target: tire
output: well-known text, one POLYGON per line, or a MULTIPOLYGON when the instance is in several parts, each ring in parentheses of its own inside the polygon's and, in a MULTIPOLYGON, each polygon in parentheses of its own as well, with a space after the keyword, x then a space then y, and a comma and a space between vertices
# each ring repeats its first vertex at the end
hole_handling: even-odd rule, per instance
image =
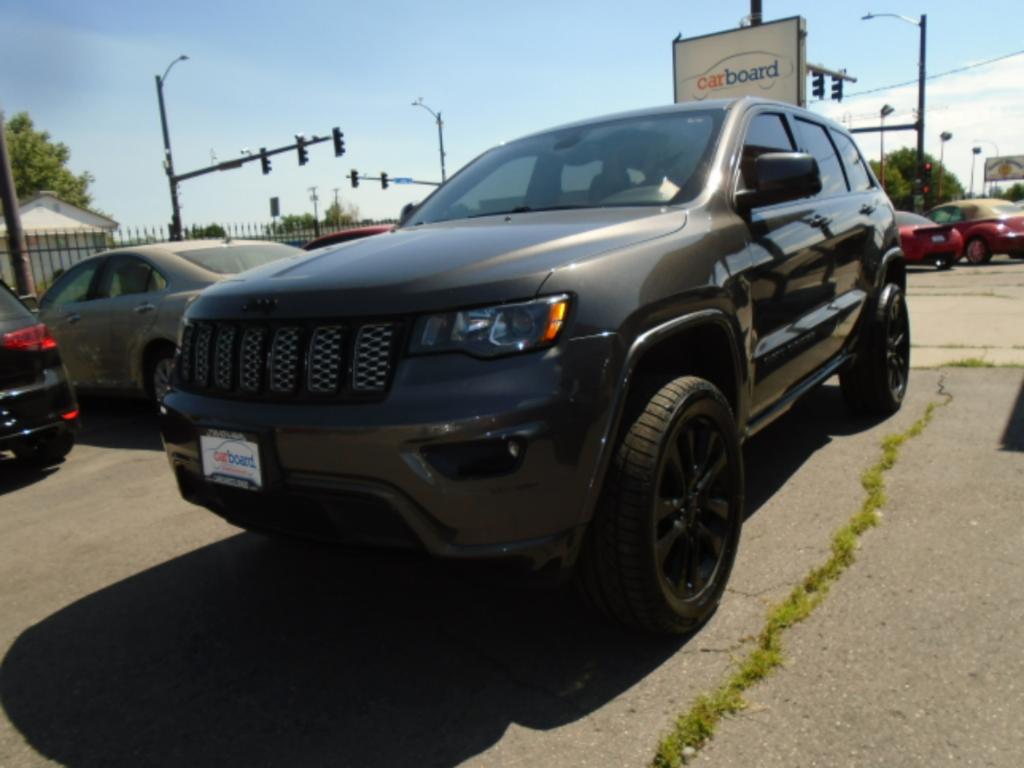
POLYGON ((992 257, 992 251, 982 237, 974 237, 965 244, 964 255, 965 259, 972 265, 978 265, 988 263, 992 257))
POLYGON ((47 439, 14 448, 16 458, 30 464, 41 467, 45 467, 58 463, 63 460, 72 449, 74 442, 74 437, 71 432, 63 430, 47 439))
POLYGON ((951 256, 946 255, 936 256, 934 263, 935 268, 939 271, 943 271, 951 269, 955 259, 951 256))
POLYGON ((170 348, 161 348, 149 364, 146 384, 151 398, 159 404, 170 387, 172 379, 174 363, 174 351, 170 348))
POLYGON ((721 600, 736 554, 743 518, 744 473, 737 428, 727 401, 709 381, 694 377, 681 377, 666 384, 648 400, 639 416, 630 424, 616 449, 598 508, 585 539, 575 577, 586 600, 616 621, 657 634, 679 634, 694 631, 709 619, 721 600))
POLYGON ((910 352, 910 324, 905 299, 899 286, 890 282, 884 287, 869 326, 861 340, 861 345, 854 363, 840 373, 840 384, 846 402, 855 413, 864 415, 887 416, 899 410, 905 395, 909 378, 910 352))

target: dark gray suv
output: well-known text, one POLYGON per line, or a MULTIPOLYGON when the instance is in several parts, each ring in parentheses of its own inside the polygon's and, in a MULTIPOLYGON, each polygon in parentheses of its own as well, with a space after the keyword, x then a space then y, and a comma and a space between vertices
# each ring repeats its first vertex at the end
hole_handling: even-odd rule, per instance
POLYGON ((909 324, 903 295, 905 276, 892 207, 846 130, 811 113, 782 103, 745 99, 668 107, 590 120, 535 134, 485 152, 404 217, 396 231, 257 270, 208 289, 190 306, 181 333, 176 382, 162 404, 162 432, 182 496, 245 528, 342 542, 419 549, 444 558, 520 558, 535 569, 572 570, 585 596, 615 619, 659 632, 688 632, 709 617, 720 600, 736 553, 744 511, 742 441, 786 411, 796 399, 837 372, 848 402, 857 410, 887 415, 900 407, 909 374, 909 324))

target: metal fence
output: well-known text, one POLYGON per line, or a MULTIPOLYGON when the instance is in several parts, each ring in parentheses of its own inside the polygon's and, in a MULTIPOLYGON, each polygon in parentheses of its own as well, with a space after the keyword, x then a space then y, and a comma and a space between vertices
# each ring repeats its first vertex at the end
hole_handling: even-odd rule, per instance
MULTIPOLYGON (((57 277, 70 267, 88 257, 109 249, 165 242, 169 241, 167 229, 160 227, 124 227, 110 232, 66 231, 34 231, 25 233, 30 263, 38 295, 42 294, 57 277)), ((318 235, 313 227, 303 228, 288 227, 280 223, 253 223, 248 224, 212 225, 187 229, 183 232, 184 239, 245 239, 274 241, 301 247, 318 235)), ((15 285, 10 255, 4 238, 0 238, 0 277, 10 286, 15 285)), ((333 226, 321 223, 319 236, 357 227, 396 223, 392 221, 373 221, 365 220, 355 224, 333 226)))

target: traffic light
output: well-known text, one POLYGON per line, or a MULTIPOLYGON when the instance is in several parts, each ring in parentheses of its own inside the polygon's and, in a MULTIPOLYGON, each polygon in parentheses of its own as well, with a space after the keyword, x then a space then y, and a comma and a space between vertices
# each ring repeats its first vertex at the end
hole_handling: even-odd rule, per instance
POLYGON ((380 175, 381 185, 382 189, 387 189, 389 184, 388 174, 382 171, 380 175))
POLYGON ((298 158, 298 162, 299 166, 307 164, 308 160, 308 151, 305 145, 305 139, 301 136, 296 136, 296 142, 298 158))
POLYGON ((931 190, 931 182, 933 166, 933 162, 926 162, 922 165, 921 178, 922 186, 921 188, 922 194, 928 195, 931 190))
POLYGON ((345 144, 343 134, 337 126, 332 129, 332 134, 335 157, 341 157, 345 152, 345 144))
POLYGON ((843 82, 842 78, 833 77, 831 84, 831 95, 832 99, 841 102, 843 97, 843 82))
POLYGON ((260 148, 260 159, 262 170, 263 175, 266 175, 270 173, 272 168, 270 159, 266 152, 266 148, 260 148))
POLYGON ((352 169, 349 176, 352 188, 357 188, 359 185, 359 177, 357 169, 352 169))
POLYGON ((812 82, 812 94, 816 99, 824 99, 824 74, 819 72, 813 73, 812 82))

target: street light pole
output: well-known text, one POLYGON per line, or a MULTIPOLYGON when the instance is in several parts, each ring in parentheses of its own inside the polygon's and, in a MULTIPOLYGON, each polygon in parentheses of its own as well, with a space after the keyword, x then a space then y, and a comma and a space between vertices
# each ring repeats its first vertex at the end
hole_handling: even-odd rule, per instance
POLYGON ((884 122, 886 117, 894 112, 894 108, 888 104, 884 104, 880 111, 881 130, 880 133, 880 167, 881 183, 884 191, 886 190, 885 183, 885 164, 884 141, 885 130, 884 129, 884 122))
MULTIPOLYGON (((1000 157, 1001 155, 998 144, 993 141, 984 139, 973 139, 973 143, 987 143, 995 147, 996 153, 995 157, 1000 157)), ((989 182, 989 195, 992 195, 995 184, 994 180, 993 182, 989 182)), ((987 168, 983 167, 983 179, 982 186, 984 192, 984 187, 986 179, 985 176, 985 171, 987 168)), ((986 160, 986 166, 988 164, 986 160)))
POLYGON ((953 138, 953 133, 945 131, 940 134, 940 160, 938 184, 938 194, 936 200, 936 204, 941 204, 942 200, 942 195, 944 168, 944 144, 953 138))
POLYGON ((980 147, 973 147, 972 150, 971 178, 970 183, 970 197, 974 199, 974 176, 975 162, 976 158, 982 151, 980 147))
POLYGON ((920 213, 923 208, 923 196, 921 191, 923 187, 922 177, 924 162, 925 107, 926 57, 927 15, 923 13, 917 20, 899 14, 887 13, 874 14, 870 12, 861 19, 868 20, 879 17, 892 17, 918 26, 920 31, 919 54, 918 103, 918 117, 916 122, 917 138, 916 176, 914 180, 914 204, 915 212, 920 213))
POLYGON ((187 60, 188 56, 183 54, 170 63, 162 76, 156 74, 156 83, 164 146, 164 167, 169 182, 172 211, 169 236, 172 241, 181 240, 182 234, 180 207, 178 197, 177 184, 174 177, 174 171, 165 106, 163 91, 163 85, 170 71, 177 62, 187 60))
POLYGON ((440 112, 435 112, 429 107, 423 103, 422 97, 418 97, 416 101, 412 102, 412 106, 418 106, 423 108, 429 112, 435 119, 438 130, 439 147, 441 171, 442 183, 446 181, 445 154, 443 139, 443 122, 440 112))

